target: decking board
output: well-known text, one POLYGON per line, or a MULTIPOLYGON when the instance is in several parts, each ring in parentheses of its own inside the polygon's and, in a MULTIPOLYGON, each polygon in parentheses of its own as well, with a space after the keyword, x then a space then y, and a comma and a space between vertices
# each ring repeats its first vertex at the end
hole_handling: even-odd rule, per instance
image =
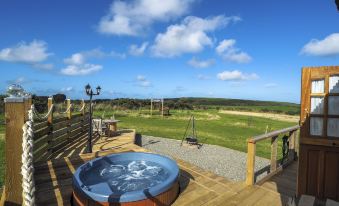
MULTIPOLYGON (((175 159, 180 167, 180 174, 179 182, 181 190, 177 200, 172 204, 175 206, 189 206, 187 205, 198 206, 203 205, 210 206, 221 205, 225 206, 230 205, 284 205, 291 194, 295 194, 296 166, 294 163, 284 172, 275 176, 261 185, 256 185, 252 187, 247 187, 243 182, 234 182, 179 159, 175 159)), ((50 161, 37 163, 35 167, 36 197, 37 205, 70 205, 72 189, 72 175, 77 168, 84 163, 94 158, 109 154, 134 151, 135 152, 150 152, 134 144, 135 132, 133 129, 120 134, 119 136, 109 138, 95 136, 93 143, 93 154, 80 154, 86 146, 86 141, 82 141, 76 142, 65 151, 61 151, 53 157, 50 161)))

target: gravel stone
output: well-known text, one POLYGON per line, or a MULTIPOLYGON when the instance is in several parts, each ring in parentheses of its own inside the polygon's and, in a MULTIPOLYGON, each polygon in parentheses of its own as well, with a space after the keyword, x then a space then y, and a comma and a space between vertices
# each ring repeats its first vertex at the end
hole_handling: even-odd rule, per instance
MULTIPOLYGON (((186 144, 180 146, 181 142, 180 140, 176 140, 158 137, 148 136, 142 135, 141 142, 141 146, 153 152, 164 155, 174 158, 178 158, 221 176, 234 181, 244 181, 246 174, 246 165, 247 153, 242 152, 220 146, 204 144, 199 150, 196 146, 190 146, 186 144)), ((270 160, 256 156, 255 169, 257 171, 264 168, 269 168, 270 160)), ((257 181, 267 174, 266 169, 262 174, 257 177, 257 181)))

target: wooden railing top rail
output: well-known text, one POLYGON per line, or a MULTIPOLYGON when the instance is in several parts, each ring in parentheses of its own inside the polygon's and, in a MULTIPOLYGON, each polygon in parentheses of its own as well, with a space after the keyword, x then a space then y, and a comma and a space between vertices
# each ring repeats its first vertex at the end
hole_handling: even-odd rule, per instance
POLYGON ((300 127, 299 125, 295 125, 295 126, 290 127, 279 130, 277 130, 264 134, 253 137, 248 139, 249 144, 250 143, 254 143, 267 139, 278 136, 278 135, 290 132, 292 132, 299 129, 300 127))

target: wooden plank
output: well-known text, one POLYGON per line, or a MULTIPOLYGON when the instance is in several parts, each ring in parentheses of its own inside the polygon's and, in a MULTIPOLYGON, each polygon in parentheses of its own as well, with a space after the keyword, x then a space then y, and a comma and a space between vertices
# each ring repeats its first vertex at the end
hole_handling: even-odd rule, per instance
POLYGON ((51 132, 51 128, 53 127, 50 126, 46 126, 48 127, 41 128, 40 130, 34 131, 34 140, 37 140, 42 137, 49 134, 51 132))
POLYGON ((275 136, 271 138, 271 159, 270 168, 270 172, 274 172, 277 168, 277 152, 278 136, 275 136))
POLYGON ((299 125, 296 125, 288 128, 286 128, 279 130, 273 131, 268 133, 256 136, 251 139, 249 140, 254 143, 260 141, 271 138, 277 136, 279 136, 281 134, 287 133, 298 130, 299 129, 299 125))
POLYGON ((45 136, 40 138, 39 140, 35 141, 34 140, 34 145, 33 150, 35 151, 43 145, 47 144, 48 145, 51 140, 51 137, 53 136, 49 135, 45 135, 45 136))
POLYGON ((67 117, 62 117, 64 116, 53 119, 53 123, 57 123, 65 121, 69 120, 68 119, 67 117))
POLYGON ((57 123, 53 123, 53 129, 54 131, 65 128, 66 127, 69 125, 69 121, 67 120, 65 120, 57 123))
POLYGON ((253 185, 255 181, 254 177, 255 173, 255 160, 256 148, 256 144, 252 142, 248 142, 247 160, 246 180, 246 184, 249 185, 253 185))
POLYGON ((69 128, 68 127, 64 127, 64 128, 54 131, 53 132, 53 141, 56 141, 59 137, 64 135, 68 133, 69 132, 69 128))
POLYGON ((44 121, 42 122, 34 122, 33 127, 34 131, 35 131, 39 130, 48 126, 48 122, 44 121))
POLYGON ((5 134, 6 132, 5 139, 6 142, 5 147, 5 177, 3 194, 1 200, 0 204, 11 204, 15 205, 16 204, 21 205, 22 201, 22 179, 21 170, 22 162, 21 164, 22 148, 21 150, 23 132, 22 128, 24 124, 27 119, 27 112, 30 107, 31 103, 31 99, 19 98, 13 98, 9 97, 5 99, 5 117, 6 125, 5 134))

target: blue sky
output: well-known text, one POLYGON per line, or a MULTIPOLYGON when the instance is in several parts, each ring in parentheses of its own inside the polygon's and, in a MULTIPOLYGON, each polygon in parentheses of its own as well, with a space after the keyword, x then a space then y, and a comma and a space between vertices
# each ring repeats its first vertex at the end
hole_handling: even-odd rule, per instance
POLYGON ((181 0, 79 1, 25 1, 4 0, 0 4, 0 68, 4 71, 0 83, 0 92, 4 93, 8 84, 17 83, 21 85, 29 92, 41 95, 50 95, 61 92, 72 98, 85 98, 83 86, 89 82, 92 86, 100 85, 103 89, 101 98, 129 97, 134 98, 151 98, 192 96, 197 97, 215 97, 298 102, 300 98, 300 75, 302 66, 337 65, 339 58, 339 33, 338 29, 339 15, 333 0, 288 0, 284 1, 264 0, 253 1, 237 0, 181 0))

